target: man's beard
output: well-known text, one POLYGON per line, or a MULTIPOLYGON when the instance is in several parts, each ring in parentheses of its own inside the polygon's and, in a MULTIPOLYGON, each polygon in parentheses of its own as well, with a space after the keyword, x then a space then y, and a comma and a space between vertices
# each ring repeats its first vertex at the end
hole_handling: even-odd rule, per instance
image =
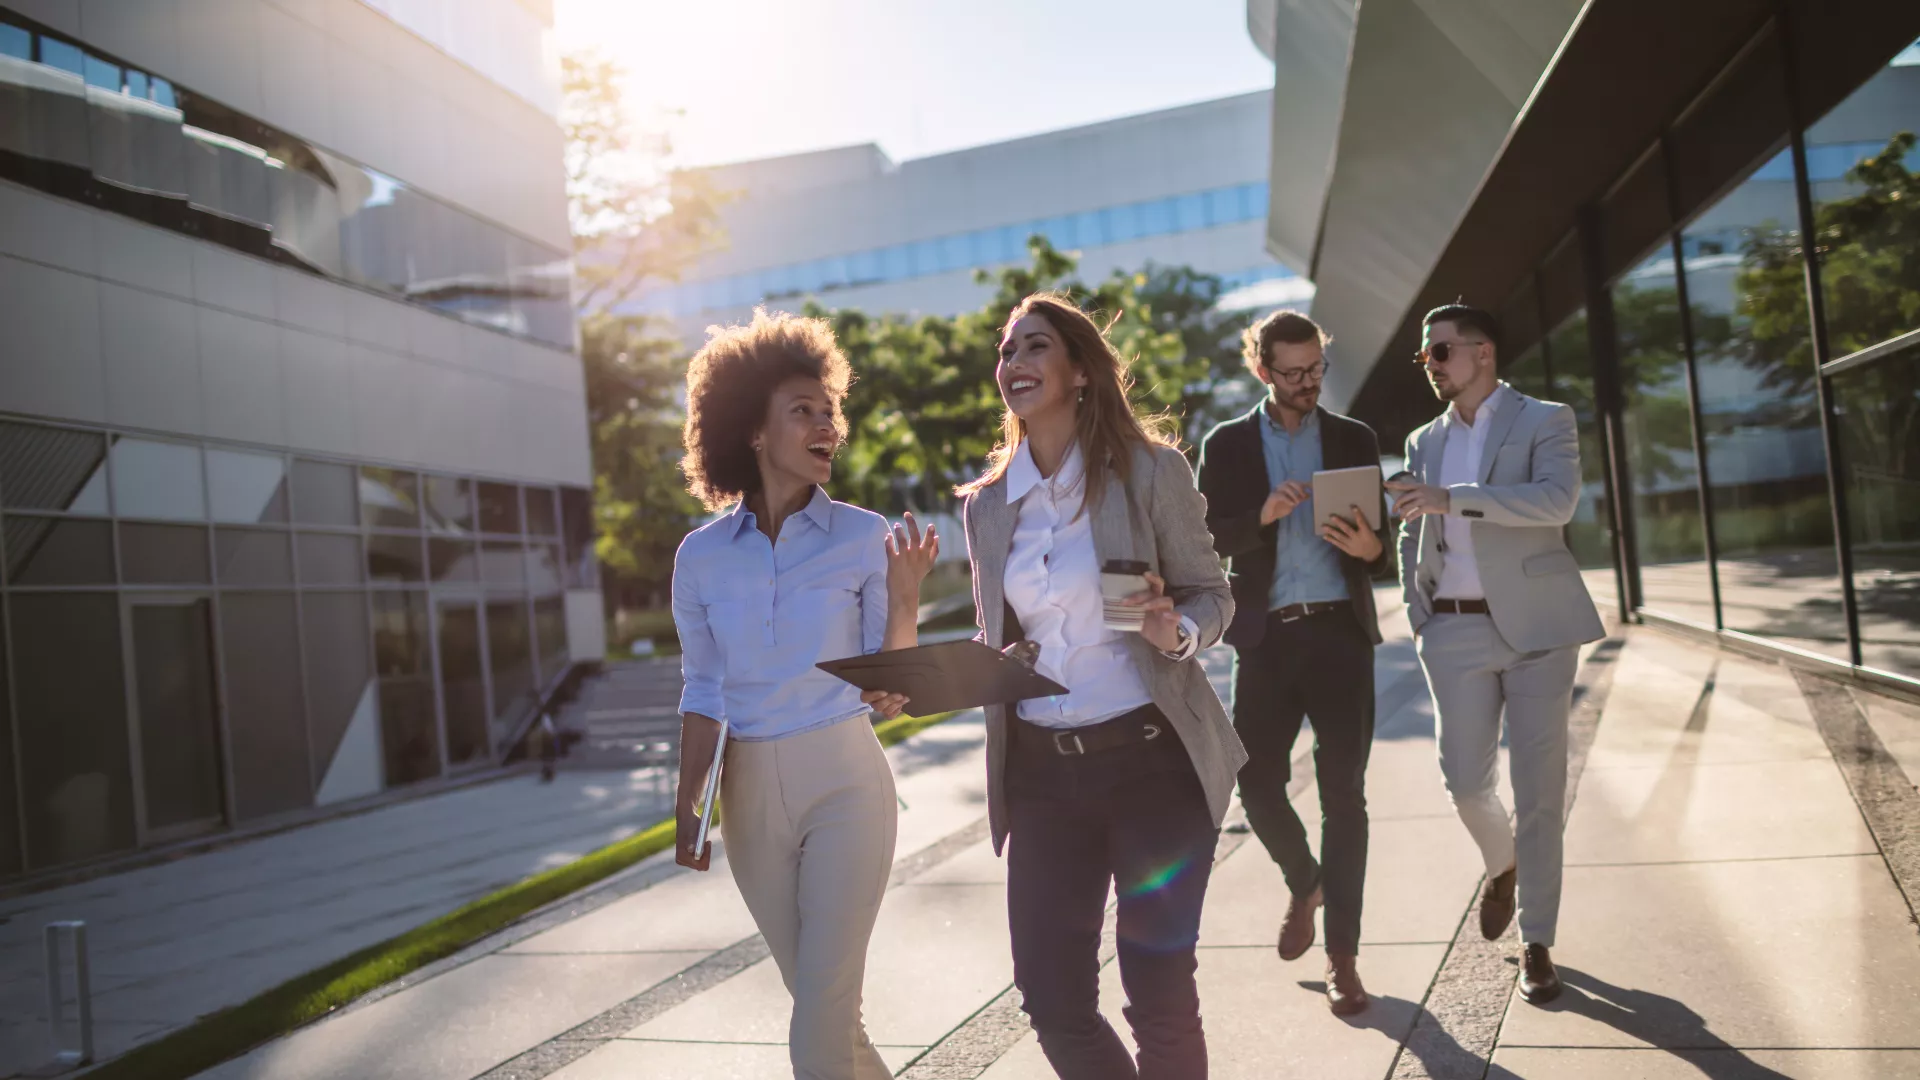
POLYGON ((1438 399, 1444 402, 1451 402, 1460 392, 1461 388, 1452 382, 1445 383, 1431 383, 1438 399))

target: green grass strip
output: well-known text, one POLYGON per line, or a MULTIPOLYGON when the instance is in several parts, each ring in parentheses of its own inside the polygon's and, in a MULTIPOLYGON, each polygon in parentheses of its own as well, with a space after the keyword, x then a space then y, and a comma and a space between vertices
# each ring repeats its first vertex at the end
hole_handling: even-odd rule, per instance
MULTIPOLYGON (((246 1001, 211 1014, 88 1072, 88 1080, 184 1080, 319 1018, 376 989, 473 944, 538 909, 664 851, 674 842, 674 820, 670 817, 643 831, 605 846, 563 866, 535 874, 422 925, 289 980, 246 1001)), ((882 746, 891 746, 958 713, 945 713, 922 717, 901 716, 874 726, 882 746)))

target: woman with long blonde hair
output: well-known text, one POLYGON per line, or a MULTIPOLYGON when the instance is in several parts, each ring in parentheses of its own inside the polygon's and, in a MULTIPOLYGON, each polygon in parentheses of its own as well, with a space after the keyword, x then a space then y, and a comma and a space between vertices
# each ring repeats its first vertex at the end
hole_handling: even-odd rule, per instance
POLYGON ((998 649, 1023 638, 1038 644, 1037 669, 1068 689, 1063 695, 988 708, 990 818, 995 847, 1007 853, 1009 913, 1016 981, 1049 1062, 1065 1080, 1200 1078, 1207 1072, 1195 976, 1199 920, 1218 832, 1244 752, 1195 654, 1218 640, 1232 616, 1232 602, 1189 465, 1160 421, 1133 409, 1129 368, 1094 321, 1066 296, 1042 292, 1016 305, 1003 328, 996 379, 1006 405, 1002 441, 983 476, 961 487, 981 639, 998 649), (1118 960, 1139 1057, 1134 1060, 1098 1009, 1098 953, 1109 886, 1118 890, 1118 960), (1103 582, 1126 593, 1103 603, 1103 582))

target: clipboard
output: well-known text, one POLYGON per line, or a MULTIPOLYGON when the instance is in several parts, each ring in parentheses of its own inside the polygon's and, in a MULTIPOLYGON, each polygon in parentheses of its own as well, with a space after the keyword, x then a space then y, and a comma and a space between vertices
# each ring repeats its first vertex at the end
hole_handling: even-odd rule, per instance
POLYGON ((918 647, 856 656, 818 663, 816 667, 861 689, 906 694, 910 715, 919 716, 1068 693, 1067 688, 1040 674, 1029 664, 972 638, 918 647))
POLYGON ((1352 506, 1358 506, 1369 530, 1378 531, 1381 525, 1379 518, 1383 487, 1381 469, 1378 465, 1318 471, 1311 476, 1315 533, 1326 528, 1329 521, 1336 514, 1344 518, 1352 506))
POLYGON ((716 813, 726 747, 730 730, 730 723, 722 720, 716 745, 715 756, 704 783, 701 801, 694 809, 700 823, 691 853, 698 858, 708 850, 710 832, 716 813))

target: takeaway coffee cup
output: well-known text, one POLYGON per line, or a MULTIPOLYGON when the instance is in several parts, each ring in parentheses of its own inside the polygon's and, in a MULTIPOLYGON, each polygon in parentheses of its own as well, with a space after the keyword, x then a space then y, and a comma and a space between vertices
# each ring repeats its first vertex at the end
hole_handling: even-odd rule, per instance
POLYGON ((1144 609, 1121 603, 1125 598, 1150 588, 1144 575, 1149 571, 1149 564, 1139 561, 1109 560, 1102 566, 1101 581, 1104 626, 1119 631, 1138 631, 1144 626, 1144 609))

